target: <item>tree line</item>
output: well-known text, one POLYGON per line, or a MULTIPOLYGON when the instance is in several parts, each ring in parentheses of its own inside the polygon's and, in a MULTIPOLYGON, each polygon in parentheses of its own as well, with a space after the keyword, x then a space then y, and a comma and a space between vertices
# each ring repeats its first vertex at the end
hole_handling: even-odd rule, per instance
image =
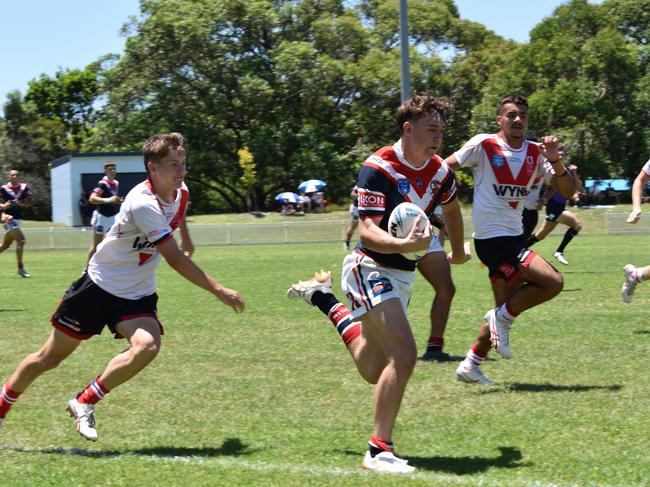
MULTIPOLYGON (((49 161, 69 152, 137 151, 152 133, 174 131, 184 132, 190 142, 188 182, 193 194, 194 212, 243 211, 273 209, 275 193, 294 189, 302 179, 326 179, 329 199, 344 201, 355 181, 359 163, 379 146, 392 143, 399 135, 392 112, 400 104, 399 14, 396 0, 141 0, 139 16, 131 18, 121 30, 127 41, 123 55, 107 54, 83 69, 61 69, 52 76, 42 74, 29 83, 26 93, 10 92, 4 102, 4 116, 0 121, 0 168, 19 168, 40 194, 34 215, 49 219, 49 161)), ((497 99, 514 92, 527 96, 530 104, 530 132, 534 137, 553 132, 561 138, 571 159, 585 177, 633 177, 650 153, 650 0, 605 0, 599 4, 570 0, 533 28, 529 43, 522 44, 502 38, 478 23, 462 19, 453 0, 410 0, 409 9, 411 90, 447 97, 455 104, 447 123, 443 156, 450 154, 476 132, 494 132, 497 99)), ((459 174, 464 194, 470 194, 471 176, 459 174)))

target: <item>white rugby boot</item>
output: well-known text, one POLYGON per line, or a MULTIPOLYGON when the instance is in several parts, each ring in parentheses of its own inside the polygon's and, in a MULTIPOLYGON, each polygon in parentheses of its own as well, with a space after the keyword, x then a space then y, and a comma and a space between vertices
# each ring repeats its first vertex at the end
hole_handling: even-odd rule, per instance
POLYGON ((308 280, 302 281, 292 285, 287 292, 288 299, 302 299, 309 304, 313 305, 311 298, 316 291, 320 291, 326 294, 333 294, 332 287, 332 275, 330 271, 325 271, 321 269, 321 271, 315 273, 314 277, 308 280))
POLYGON ((482 372, 478 366, 472 366, 467 363, 464 359, 459 365, 456 370, 456 379, 461 382, 470 383, 475 383, 483 385, 494 385, 494 382, 487 378, 482 372))
POLYGON ((564 256, 562 252, 555 252, 554 255, 555 259, 559 262, 564 265, 568 265, 569 263, 567 259, 564 256))
POLYGON ((381 473, 397 473, 402 474, 407 473, 411 473, 415 471, 415 467, 409 465, 407 460, 395 456, 394 453, 388 451, 384 451, 372 457, 370 451, 367 451, 364 457, 362 464, 363 468, 381 473))
POLYGON ((94 408, 92 404, 83 404, 78 402, 75 397, 68 401, 66 409, 71 416, 75 418, 76 428, 81 436, 90 441, 96 441, 98 437, 97 431, 95 425, 94 412, 94 408))
POLYGON ((636 279, 636 272, 637 270, 635 266, 631 264, 624 265, 624 272, 625 276, 623 285, 621 291, 622 298, 625 303, 630 303, 632 300, 634 291, 638 283, 636 279))
POLYGON ((483 320, 483 324, 489 329, 490 335, 490 342, 500 356, 506 359, 510 359, 512 355, 509 344, 509 333, 512 325, 501 321, 496 316, 496 309, 492 309, 486 313, 483 320))

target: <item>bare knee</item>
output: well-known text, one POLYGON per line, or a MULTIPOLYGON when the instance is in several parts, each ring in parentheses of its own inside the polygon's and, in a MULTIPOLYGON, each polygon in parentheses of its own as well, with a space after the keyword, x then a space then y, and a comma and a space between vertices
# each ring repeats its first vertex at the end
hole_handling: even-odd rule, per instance
POLYGON ((144 361, 149 362, 153 360, 158 354, 160 350, 160 342, 151 337, 151 339, 145 340, 140 340, 137 342, 132 344, 131 351, 132 356, 139 361, 144 361))
POLYGON ((436 290, 436 299, 441 300, 448 303, 451 303, 455 294, 456 290, 455 286, 451 280, 442 285, 436 290))
POLYGON ((370 384, 373 385, 377 384, 381 375, 381 370, 365 370, 360 367, 357 367, 360 374, 365 381, 370 384))
POLYGON ((394 364, 396 371, 398 375, 404 375, 408 377, 411 375, 415 367, 417 359, 417 351, 414 345, 413 347, 409 347, 394 357, 394 364))
POLYGON ((564 284, 563 277, 560 272, 554 272, 549 280, 549 284, 547 288, 551 298, 556 296, 562 291, 564 284))

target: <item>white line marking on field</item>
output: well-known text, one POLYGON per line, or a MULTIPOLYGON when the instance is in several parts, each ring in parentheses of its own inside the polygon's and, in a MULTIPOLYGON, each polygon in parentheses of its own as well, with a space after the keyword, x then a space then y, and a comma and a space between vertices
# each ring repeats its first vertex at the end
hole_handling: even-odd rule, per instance
MULTIPOLYGON (((258 461, 252 462, 233 457, 208 458, 199 456, 161 456, 153 454, 140 454, 129 452, 122 453, 118 450, 88 450, 81 448, 62 447, 56 448, 33 448, 20 446, 2 445, 0 450, 8 450, 18 452, 52 454, 109 458, 130 457, 149 461, 169 463, 182 463, 200 465, 212 465, 256 471, 279 471, 286 473, 321 475, 326 475, 334 477, 371 477, 377 475, 390 475, 370 472, 360 468, 347 468, 301 465, 258 461)), ((548 487, 575 487, 581 485, 577 483, 560 484, 520 479, 514 479, 505 483, 502 479, 496 480, 486 479, 484 475, 452 475, 420 470, 412 474, 402 474, 404 480, 422 480, 442 482, 449 484, 479 485, 483 487, 497 486, 548 487)), ((589 487, 615 487, 610 485, 589 483, 589 487)))

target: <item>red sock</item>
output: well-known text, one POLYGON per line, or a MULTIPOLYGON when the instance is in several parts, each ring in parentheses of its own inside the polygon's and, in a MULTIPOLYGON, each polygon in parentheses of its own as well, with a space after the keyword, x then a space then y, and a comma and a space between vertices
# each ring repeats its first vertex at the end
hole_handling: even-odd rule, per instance
POLYGON ((0 395, 0 418, 4 418, 10 409, 20 396, 23 393, 12 391, 8 383, 6 383, 2 388, 0 395))
POLYGON ((351 312, 342 304, 338 304, 331 309, 328 315, 329 319, 336 328, 346 346, 356 339, 361 333, 362 326, 360 321, 352 322, 351 312))
POLYGON ((101 400, 109 391, 100 381, 98 376, 94 381, 89 384, 85 389, 78 394, 76 398, 79 403, 86 404, 95 404, 101 400))
POLYGON ((394 446, 392 442, 390 441, 383 440, 373 434, 370 439, 369 444, 372 447, 385 451, 393 452, 394 446))

